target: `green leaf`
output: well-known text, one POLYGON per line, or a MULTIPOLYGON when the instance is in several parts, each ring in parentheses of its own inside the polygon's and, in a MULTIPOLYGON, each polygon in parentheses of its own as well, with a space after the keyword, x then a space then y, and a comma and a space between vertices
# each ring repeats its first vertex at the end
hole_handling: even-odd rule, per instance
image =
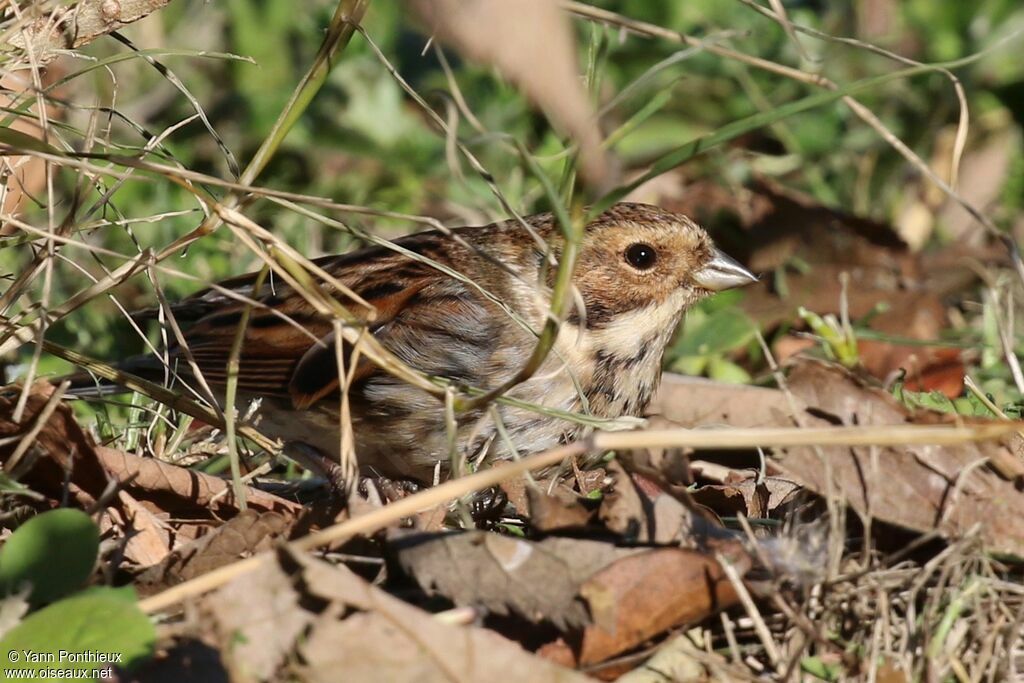
POLYGON ((416 117, 409 111, 401 89, 392 78, 382 78, 377 63, 366 61, 354 61, 337 66, 333 81, 343 85, 350 98, 338 116, 338 121, 365 136, 381 150, 393 148, 401 139, 422 134, 422 129, 416 117))
POLYGON ((702 320, 693 318, 688 319, 681 337, 672 350, 680 356, 705 356, 716 353, 723 353, 745 346, 756 335, 756 324, 743 312, 734 308, 714 310, 702 320))
POLYGON ((29 520, 16 530, 0 551, 0 588, 7 593, 13 592, 26 581, 32 584, 30 600, 34 605, 44 604, 61 597, 80 587, 89 577, 97 559, 99 547, 99 529, 87 514, 77 509, 63 508, 45 512, 29 520))
POLYGON ((841 670, 839 666, 825 663, 820 657, 812 656, 801 658, 800 664, 801 669, 805 672, 822 680, 831 682, 838 681, 841 670))
POLYGON ((0 639, 0 657, 6 667, 14 663, 20 668, 30 668, 38 671, 43 668, 64 669, 70 667, 95 670, 97 680, 100 670, 108 666, 130 668, 151 655, 156 636, 154 627, 147 616, 139 609, 134 599, 129 600, 122 589, 98 587, 47 606, 31 615, 0 639), (112 663, 60 660, 60 651, 96 656, 105 654, 112 663), (32 662, 32 659, 50 660, 32 662))
POLYGON ((748 384, 753 380, 748 372, 738 365, 721 357, 714 357, 710 359, 708 367, 708 376, 712 379, 722 382, 736 384, 748 384))
POLYGON ((899 401, 912 410, 923 409, 971 417, 977 417, 994 418, 998 416, 989 409, 980 398, 971 393, 954 399, 949 398, 939 391, 923 392, 908 391, 901 377, 893 386, 892 394, 899 401))
POLYGON ((0 472, 0 494, 19 495, 23 495, 31 497, 39 497, 33 491, 23 484, 17 481, 4 472, 0 472))
POLYGON ((674 360, 671 365, 671 370, 677 372, 688 375, 697 376, 702 375, 708 364, 709 358, 706 356, 683 356, 674 360))
POLYGON ((912 410, 923 409, 971 417, 977 417, 994 418, 999 416, 992 412, 979 397, 972 393, 952 399, 938 391, 924 392, 916 392, 907 390, 905 386, 904 377, 900 376, 892 387, 891 392, 896 399, 912 410))
POLYGON ((61 155, 60 151, 41 140, 35 137, 15 129, 6 127, 0 127, 0 143, 9 147, 16 151, 22 150, 27 151, 33 151, 56 155, 61 155))
POLYGON ((705 312, 709 314, 727 308, 734 308, 740 305, 747 294, 741 289, 733 289, 720 292, 700 302, 698 310, 705 312))

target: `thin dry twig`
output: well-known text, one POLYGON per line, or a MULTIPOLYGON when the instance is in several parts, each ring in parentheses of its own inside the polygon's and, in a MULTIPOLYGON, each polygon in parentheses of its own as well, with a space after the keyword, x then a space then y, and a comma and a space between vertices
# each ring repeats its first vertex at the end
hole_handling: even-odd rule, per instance
POLYGON ((22 25, 12 25, 5 36, 0 36, 0 42, 36 54, 37 65, 44 65, 66 50, 82 47, 100 37, 114 32, 145 17, 169 4, 172 0, 82 0, 67 6, 59 6, 43 16, 38 16, 31 20, 26 19, 22 25))

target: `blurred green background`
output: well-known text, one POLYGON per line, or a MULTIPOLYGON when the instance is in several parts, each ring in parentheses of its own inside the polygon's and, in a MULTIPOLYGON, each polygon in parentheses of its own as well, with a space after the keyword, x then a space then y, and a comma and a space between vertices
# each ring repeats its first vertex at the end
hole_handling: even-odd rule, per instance
MULTIPOLYGON (((82 59, 63 58, 52 67, 50 77, 68 79, 53 93, 56 100, 74 105, 60 110, 65 144, 80 150, 132 153, 146 144, 146 136, 166 133, 152 159, 228 179, 251 158, 315 54, 335 6, 329 2, 238 1, 180 0, 122 32, 134 45, 170 70, 203 110, 235 162, 199 119, 174 128, 197 112, 194 103, 161 71, 109 36, 84 48, 82 59)), ((481 177, 456 155, 359 34, 355 36, 323 88, 256 183, 265 186, 383 210, 433 216, 451 224, 483 223, 506 214, 481 177)), ((1020 145, 1024 108, 1024 43, 1018 38, 998 46, 1024 27, 1024 5, 1018 1, 859 0, 842 2, 783 2, 791 21, 835 36, 864 40, 919 62, 947 62, 992 49, 992 53, 956 70, 971 108, 969 150, 1005 139, 1003 167, 983 208, 1003 230, 1019 229, 1024 197, 1024 155, 1020 145)), ((676 44, 574 18, 582 66, 589 69, 601 120, 628 177, 671 148, 747 116, 794 101, 818 90, 774 73, 676 44)), ((710 178, 731 192, 760 177, 805 194, 821 205, 899 227, 914 206, 933 213, 922 248, 954 240, 941 221, 942 197, 885 141, 839 102, 797 115, 698 156, 658 191, 671 196, 692 180, 710 178)), ((364 25, 368 34, 391 63, 440 115, 456 123, 459 137, 492 174, 511 205, 523 214, 546 208, 542 191, 501 134, 520 140, 557 183, 565 161, 564 142, 518 92, 489 69, 467 63, 450 50, 445 52, 461 95, 481 125, 481 131, 457 113, 448 76, 403 2, 371 2, 364 25)), ((800 35, 800 50, 781 26, 740 1, 704 0, 659 3, 624 0, 594 3, 629 17, 727 46, 768 61, 823 74, 841 85, 898 70, 902 66, 862 47, 800 35)), ((77 208, 87 242, 128 255, 149 246, 162 247, 196 227, 203 217, 194 198, 178 186, 151 178, 122 184, 93 216, 77 208)), ((960 108, 949 79, 932 72, 879 86, 857 97, 937 171, 948 156, 960 108)), ((669 359, 675 368, 746 381, 759 358, 751 324, 713 302, 695 315, 694 336, 677 343, 669 359), (751 354, 740 365, 727 359, 740 346, 751 354)), ((98 300, 53 328, 50 338, 99 358, 118 358, 144 348, 110 300, 98 300)), ((246 214, 311 257, 354 247, 353 236, 261 199, 246 214)), ((168 263, 208 281, 256 268, 258 260, 222 229, 168 263)), ((91 187, 72 172, 57 173, 58 216, 69 209, 77 186, 79 207, 89 207, 113 181, 108 178, 91 187)), ((81 289, 87 281, 67 263, 56 263, 50 301, 61 301, 81 289)), ((333 217, 389 237, 414 228, 411 223, 349 214, 333 217)), ((117 290, 126 309, 151 306, 155 297, 144 276, 117 290)), ((32 256, 26 246, 9 241, 0 250, 0 269, 16 274, 32 256)), ((199 284, 160 275, 170 298, 194 291, 199 284)), ((47 220, 43 199, 24 205, 24 220, 42 227, 47 220)), ((26 347, 7 372, 16 377, 32 349, 26 347)), ((68 366, 43 356, 41 372, 56 372, 68 366)), ((77 265, 98 274, 97 263, 78 251, 77 265)), ((100 257, 111 268, 118 259, 100 257)))

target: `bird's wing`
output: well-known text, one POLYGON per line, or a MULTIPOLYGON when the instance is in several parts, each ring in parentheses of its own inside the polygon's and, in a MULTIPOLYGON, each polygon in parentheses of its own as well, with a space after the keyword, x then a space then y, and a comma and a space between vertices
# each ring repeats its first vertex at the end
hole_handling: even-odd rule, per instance
MULTIPOLYGON (((445 377, 480 386, 490 358, 499 342, 502 313, 476 289, 424 263, 389 253, 372 257, 327 259, 317 263, 376 308, 372 319, 365 307, 348 305, 358 316, 362 310, 367 330, 407 365, 425 374, 445 377)), ((339 390, 336 342, 332 320, 315 312, 302 296, 286 287, 271 288, 266 284, 255 298, 263 306, 251 307, 240 352, 237 378, 239 391, 291 400, 296 409, 307 407, 339 390)), ((174 314, 196 322, 183 333, 187 348, 175 348, 179 374, 187 378, 191 373, 185 360, 190 356, 210 386, 225 387, 228 380, 228 364, 247 305, 211 291, 202 292, 176 306, 174 314)), ((354 371, 353 386, 382 372, 363 357, 354 371)), ((251 297, 255 276, 244 276, 221 284, 251 297)), ((342 352, 344 359, 350 358, 351 346, 344 342, 342 352)))

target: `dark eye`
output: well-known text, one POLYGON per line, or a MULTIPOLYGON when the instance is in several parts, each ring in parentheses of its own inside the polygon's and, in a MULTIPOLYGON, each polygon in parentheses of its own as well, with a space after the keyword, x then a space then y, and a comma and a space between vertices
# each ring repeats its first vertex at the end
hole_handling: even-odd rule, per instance
POLYGON ((630 245, 626 250, 625 255, 626 261, 632 266, 639 270, 647 270, 653 267, 657 260, 657 253, 653 247, 644 243, 638 243, 630 245))

